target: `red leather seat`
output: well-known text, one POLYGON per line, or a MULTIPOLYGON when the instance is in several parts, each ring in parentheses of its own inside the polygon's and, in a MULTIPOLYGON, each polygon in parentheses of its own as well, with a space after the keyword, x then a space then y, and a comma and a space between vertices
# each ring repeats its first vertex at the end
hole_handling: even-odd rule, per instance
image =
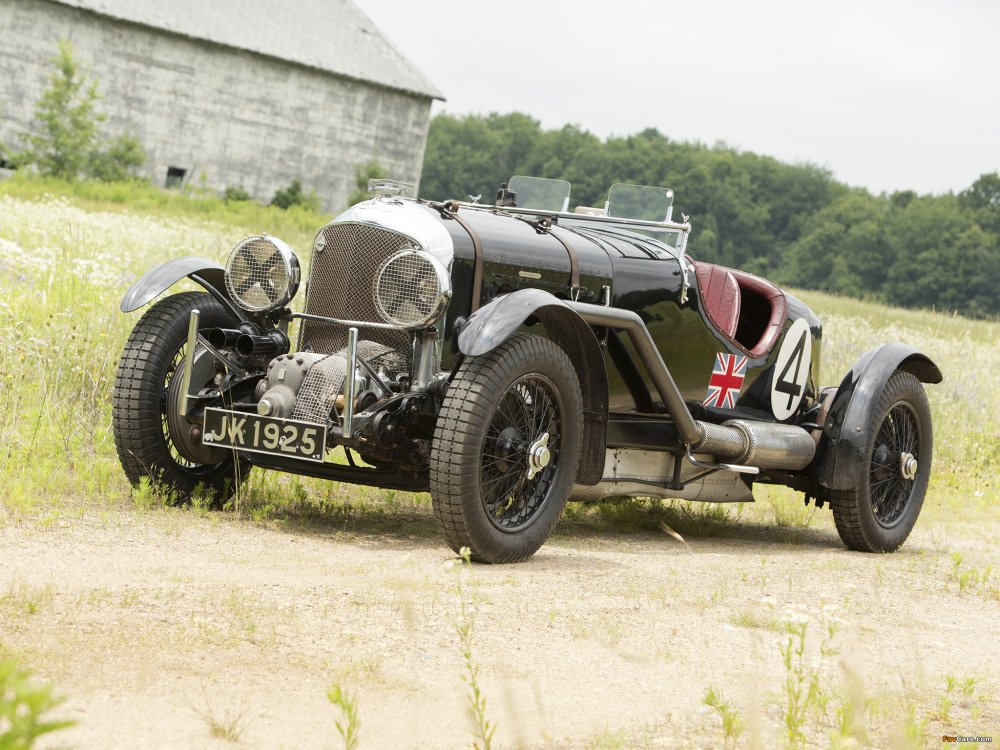
POLYGON ((777 286, 755 275, 703 262, 692 261, 695 268, 704 311, 716 328, 752 357, 759 357, 767 354, 773 347, 786 321, 787 303, 784 293, 777 286), (744 321, 744 331, 740 331, 740 316, 743 295, 752 295, 759 300, 749 298, 743 313, 748 319, 744 321), (737 341, 736 336, 739 331, 743 339, 760 331, 756 341, 737 341), (749 320, 750 315, 757 320, 749 320))
POLYGON ((695 266, 699 290, 706 314, 719 330, 731 339, 735 339, 739 320, 740 304, 740 292, 738 283, 731 270, 717 265, 695 262, 695 266))

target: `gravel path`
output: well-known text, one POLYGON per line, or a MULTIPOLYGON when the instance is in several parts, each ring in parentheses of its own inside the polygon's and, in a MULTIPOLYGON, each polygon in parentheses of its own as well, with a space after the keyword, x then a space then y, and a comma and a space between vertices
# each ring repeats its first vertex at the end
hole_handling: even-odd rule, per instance
MULTIPOLYGON (((885 557, 846 552, 825 520, 821 529, 797 532, 733 522, 724 538, 688 538, 685 545, 665 534, 625 533, 611 524, 567 525, 529 562, 514 566, 452 566, 426 515, 405 513, 346 532, 318 521, 275 528, 192 511, 89 510, 58 515, 53 522, 0 527, 0 642, 68 699, 58 713, 79 722, 48 743, 84 747, 341 747, 327 690, 334 682, 359 696, 362 748, 472 746, 463 663, 455 630, 462 596, 474 611, 473 646, 489 716, 498 726, 495 744, 504 747, 722 747, 721 723, 701 702, 709 685, 720 688, 745 719, 741 747, 782 737, 786 671, 780 653, 786 609, 807 617, 806 662, 818 667, 831 718, 848 674, 858 677, 866 696, 877 697, 869 724, 870 742, 879 746, 912 701, 930 738, 948 729, 965 734, 1000 732, 1000 601, 987 583, 962 592, 950 578, 953 551, 961 551, 966 565, 998 565, 998 525, 920 528, 901 552, 885 557), (947 677, 976 679, 971 696, 946 690, 947 677), (828 655, 819 654, 824 621, 835 629, 828 655), (953 697, 948 724, 939 717, 942 697, 953 697), (213 736, 232 723, 236 743, 213 736)), ((831 721, 808 720, 810 741, 827 747, 831 721)))

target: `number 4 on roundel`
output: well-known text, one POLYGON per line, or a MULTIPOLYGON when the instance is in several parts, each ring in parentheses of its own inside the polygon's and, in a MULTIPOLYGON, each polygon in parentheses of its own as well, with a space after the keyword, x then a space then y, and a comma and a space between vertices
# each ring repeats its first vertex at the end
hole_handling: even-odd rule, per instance
POLYGON ((788 419, 797 409, 804 394, 809 375, 811 363, 811 339, 809 326, 806 320, 800 318, 791 325, 785 335, 774 366, 774 375, 771 388, 771 409, 776 418, 780 420, 788 419))

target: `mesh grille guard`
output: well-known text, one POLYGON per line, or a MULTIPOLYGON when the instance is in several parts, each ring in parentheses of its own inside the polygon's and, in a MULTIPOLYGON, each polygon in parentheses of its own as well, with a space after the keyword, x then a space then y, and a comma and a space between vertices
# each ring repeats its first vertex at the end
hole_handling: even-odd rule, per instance
MULTIPOLYGON (((309 281, 304 313, 350 320, 385 323, 375 304, 373 289, 374 276, 389 257, 403 249, 420 247, 413 239, 397 232, 361 223, 346 222, 329 225, 322 229, 315 245, 310 268, 309 281)), ((345 348, 347 341, 347 330, 344 326, 305 319, 301 328, 298 349, 333 354, 345 348)), ((387 346, 401 355, 403 371, 409 368, 412 354, 410 335, 407 331, 369 328, 360 330, 362 339, 387 346)))

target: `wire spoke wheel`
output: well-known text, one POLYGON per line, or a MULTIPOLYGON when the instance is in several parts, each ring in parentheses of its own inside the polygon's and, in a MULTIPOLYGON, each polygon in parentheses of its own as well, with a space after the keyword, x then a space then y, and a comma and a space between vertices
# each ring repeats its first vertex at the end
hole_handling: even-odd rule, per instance
POLYGON ((916 477, 908 471, 908 465, 919 453, 919 434, 916 414, 909 404, 901 402, 894 405, 884 419, 876 436, 876 447, 872 457, 869 480, 871 503, 875 518, 882 525, 889 528, 899 521, 913 492, 916 477))
POLYGON ((550 340, 528 334, 516 334, 488 354, 467 359, 456 373, 446 395, 438 421, 431 456, 431 492, 436 519, 449 545, 456 551, 468 545, 475 560, 492 563, 515 562, 529 557, 545 542, 565 506, 580 461, 583 407, 576 370, 564 351, 550 340))
POLYGON ((926 493, 931 464, 932 438, 930 410, 922 385, 911 373, 897 370, 888 380, 880 395, 869 420, 866 458, 868 466, 859 471, 854 489, 833 500, 832 504, 838 532, 846 545, 853 550, 872 552, 889 552, 899 548, 905 541, 914 526, 926 493))
POLYGON ((550 489, 559 464, 559 438, 563 409, 560 397, 551 380, 537 372, 518 378, 501 397, 486 432, 480 476, 480 490, 484 508, 491 521, 502 530, 518 530, 532 521, 550 489), (549 435, 545 447, 548 452, 547 464, 529 478, 532 466, 531 449, 544 435, 549 435))

